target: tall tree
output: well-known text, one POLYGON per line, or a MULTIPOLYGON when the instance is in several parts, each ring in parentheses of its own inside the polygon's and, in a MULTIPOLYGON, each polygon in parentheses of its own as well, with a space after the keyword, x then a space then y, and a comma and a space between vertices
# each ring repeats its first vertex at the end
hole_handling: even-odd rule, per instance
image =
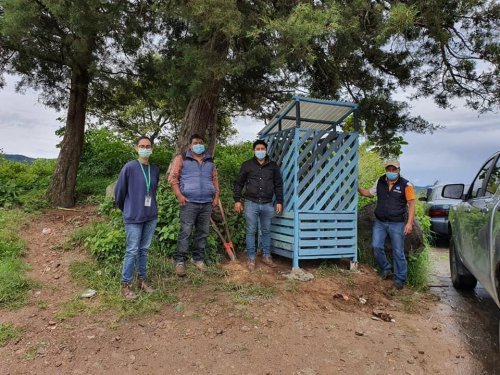
POLYGON ((179 148, 186 144, 185 137, 192 132, 212 133, 214 106, 224 106, 231 113, 249 113, 265 117, 292 92, 302 92, 320 98, 354 101, 359 104, 365 131, 372 142, 382 147, 381 151, 387 154, 400 149, 399 133, 432 131, 438 127, 425 120, 423 116, 411 116, 409 103, 393 100, 394 93, 399 89, 415 90, 412 98, 431 97, 442 107, 450 106, 452 97, 465 97, 469 106, 480 111, 497 107, 499 102, 498 75, 498 21, 499 7, 494 1, 478 0, 453 1, 449 0, 375 1, 356 0, 290 1, 196 0, 176 3, 177 12, 170 12, 165 21, 175 24, 182 30, 177 36, 165 38, 165 56, 175 57, 181 73, 188 66, 191 80, 197 84, 191 86, 191 98, 185 114, 179 148))
POLYGON ((464 97, 471 108, 482 111, 498 108, 499 100, 498 72, 499 66, 499 23, 500 7, 496 1, 468 0, 458 2, 449 0, 375 1, 326 1, 298 5, 287 18, 269 21, 268 28, 276 30, 276 50, 285 60, 290 71, 303 77, 303 85, 311 95, 327 99, 355 101, 360 107, 360 116, 365 125, 364 129, 370 141, 380 146, 380 150, 385 156, 399 149, 402 140, 398 134, 410 131, 422 133, 436 129, 436 125, 428 123, 422 116, 411 116, 409 103, 394 100, 393 95, 397 90, 408 89, 414 93, 411 99, 430 97, 441 107, 449 107, 453 98, 464 97))
POLYGON ((60 152, 48 193, 49 200, 54 204, 66 207, 74 206, 75 200, 76 177, 83 143, 86 115, 86 108, 92 84, 99 76, 121 68, 118 56, 134 52, 140 45, 140 30, 137 26, 143 12, 142 3, 138 1, 64 0, 0 0, 2 11, 0 18, 0 71, 20 75, 19 87, 31 86, 42 91, 41 98, 44 103, 57 109, 66 108, 67 112, 66 123, 60 152))

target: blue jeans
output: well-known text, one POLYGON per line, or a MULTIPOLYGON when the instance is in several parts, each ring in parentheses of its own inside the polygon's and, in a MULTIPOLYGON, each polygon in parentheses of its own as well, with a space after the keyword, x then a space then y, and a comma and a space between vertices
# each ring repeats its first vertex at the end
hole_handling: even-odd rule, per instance
POLYGON ((146 280, 147 255, 157 223, 157 219, 156 219, 142 223, 134 224, 125 224, 126 238, 126 251, 122 271, 122 283, 132 283, 134 264, 136 267, 137 273, 140 278, 146 280))
POLYGON ((195 245, 192 255, 192 259, 195 261, 204 261, 206 242, 209 233, 210 219, 213 207, 211 202, 209 203, 195 203, 187 202, 186 204, 180 207, 180 222, 181 226, 178 238, 177 249, 174 258, 176 263, 180 263, 185 262, 188 254, 189 244, 189 240, 194 226, 196 230, 195 245))
POLYGON ((391 267, 387 259, 384 249, 385 240, 388 234, 389 235, 393 250, 394 277, 396 281, 404 284, 406 282, 407 274, 407 263, 404 251, 404 222, 383 222, 376 219, 373 229, 372 246, 373 247, 376 260, 380 268, 382 273, 389 271, 391 267))
POLYGON ((258 223, 260 223, 261 239, 261 244, 264 256, 271 256, 271 242, 270 233, 271 221, 274 216, 275 211, 272 203, 265 203, 261 204, 247 200, 245 203, 245 207, 244 211, 246 220, 246 246, 248 258, 255 259, 256 255, 256 236, 258 228, 258 223))

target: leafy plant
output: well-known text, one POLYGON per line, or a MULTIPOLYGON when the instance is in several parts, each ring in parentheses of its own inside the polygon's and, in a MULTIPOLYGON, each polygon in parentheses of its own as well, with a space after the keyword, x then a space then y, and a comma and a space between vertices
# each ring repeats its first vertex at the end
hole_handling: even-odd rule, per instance
POLYGON ((100 223, 96 225, 96 231, 94 236, 87 237, 84 241, 85 246, 89 249, 92 256, 99 262, 106 264, 111 264, 115 265, 120 263, 123 259, 125 252, 125 247, 126 243, 125 238, 125 232, 123 228, 116 229, 108 223, 100 223))

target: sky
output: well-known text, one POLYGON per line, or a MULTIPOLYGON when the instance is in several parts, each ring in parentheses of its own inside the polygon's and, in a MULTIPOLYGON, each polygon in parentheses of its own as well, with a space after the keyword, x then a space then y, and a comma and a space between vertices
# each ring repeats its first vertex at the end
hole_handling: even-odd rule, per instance
MULTIPOLYGON (((409 133, 402 136, 409 144, 403 147, 403 154, 400 158, 402 175, 418 186, 432 185, 436 180, 444 182, 470 183, 483 162, 492 154, 500 149, 500 117, 498 112, 481 115, 463 106, 461 102, 457 101, 453 110, 443 110, 434 105, 431 100, 424 99, 410 102, 413 114, 418 115, 431 122, 442 125, 444 128, 429 134, 422 135, 409 133)), ((57 144, 60 140, 54 133, 63 124, 56 118, 63 117, 65 113, 57 112, 38 103, 38 94, 31 89, 22 94, 15 92, 15 77, 7 77, 7 85, 0 92, 0 150, 8 154, 19 154, 35 158, 56 158, 58 154, 57 144)), ((248 117, 238 117, 235 122, 239 132, 234 141, 255 140, 257 133, 264 127, 264 123, 248 117)))

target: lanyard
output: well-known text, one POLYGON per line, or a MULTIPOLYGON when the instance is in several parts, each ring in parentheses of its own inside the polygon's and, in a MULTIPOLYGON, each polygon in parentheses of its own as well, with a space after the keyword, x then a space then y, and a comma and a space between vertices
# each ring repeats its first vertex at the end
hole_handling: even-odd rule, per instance
POLYGON ((149 178, 147 177, 144 169, 142 164, 138 159, 138 162, 141 168, 142 172, 143 173, 146 184, 147 193, 149 193, 151 184, 150 163, 149 165, 148 163, 148 174, 149 178))

